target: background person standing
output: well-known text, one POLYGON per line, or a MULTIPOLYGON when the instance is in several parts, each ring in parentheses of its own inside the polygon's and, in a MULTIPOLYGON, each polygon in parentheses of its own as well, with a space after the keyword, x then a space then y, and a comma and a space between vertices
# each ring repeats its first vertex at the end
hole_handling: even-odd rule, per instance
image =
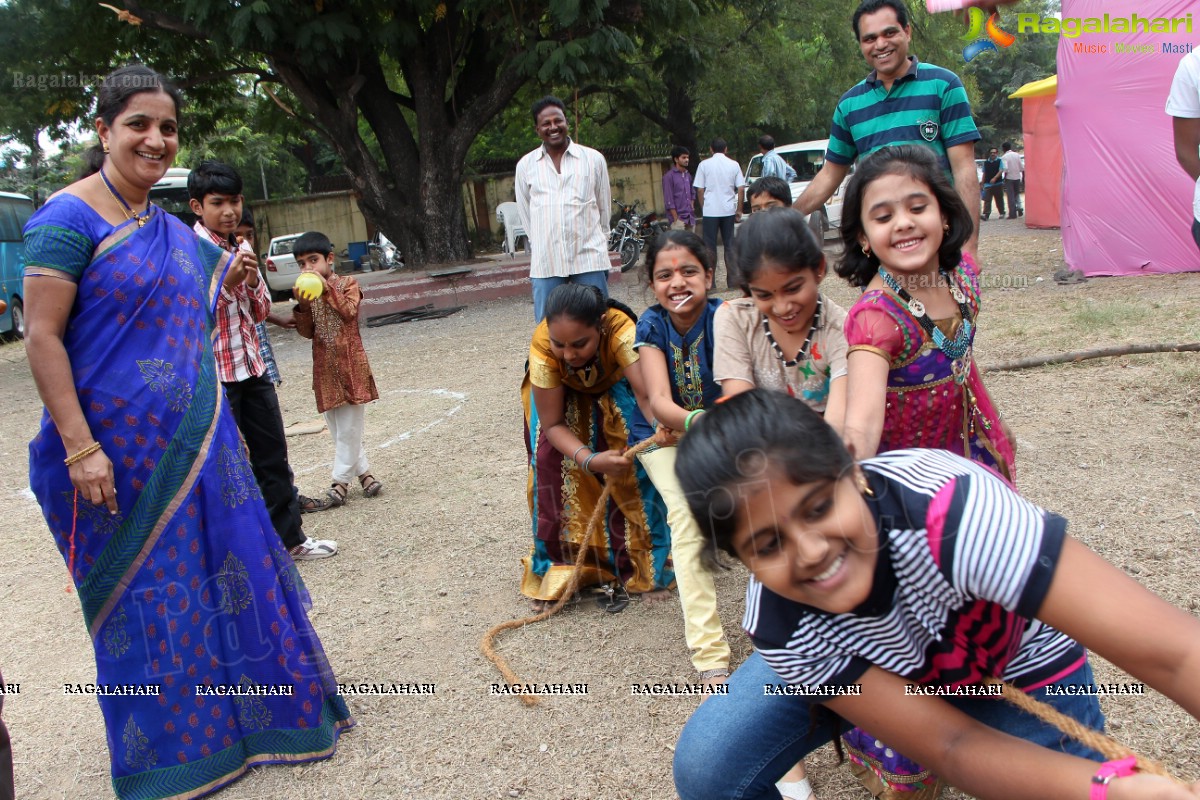
POLYGON ((999 218, 1003 217, 1005 213, 1004 187, 1003 180, 1000 176, 1002 165, 996 148, 990 148, 982 169, 982 189, 983 207, 981 220, 989 220, 993 201, 994 200, 999 218))
POLYGON ((520 220, 529 237, 532 253, 530 272, 536 323, 543 318, 546 299, 556 286, 569 282, 582 283, 595 286, 608 298, 607 274, 610 267, 608 252, 608 212, 611 205, 611 192, 606 161, 600 152, 571 141, 563 101, 548 95, 533 104, 531 109, 536 131, 543 144, 517 162, 515 178, 515 192, 520 220))
POLYGON ((690 162, 690 151, 685 147, 676 145, 671 149, 672 167, 663 175, 662 182, 665 206, 671 229, 692 231, 695 225, 694 194, 691 175, 688 169, 690 162))
POLYGON ((726 155, 727 145, 725 140, 719 137, 713 139, 710 145, 712 157, 702 162, 697 171, 694 184, 697 192, 697 201, 701 208, 703 239, 711 251, 716 254, 718 231, 723 244, 727 289, 740 286, 733 250, 733 237, 736 223, 740 222, 745 180, 740 166, 726 155))
POLYGON ((797 178, 797 173, 775 150, 776 144, 772 136, 765 134, 759 138, 758 142, 762 156, 761 162, 762 166, 760 176, 761 178, 774 177, 781 179, 787 183, 794 182, 797 178))
POLYGON ((1001 159, 1003 165, 1005 193, 1008 201, 1008 219, 1015 219, 1023 214, 1020 198, 1020 193, 1024 176, 1020 154, 1014 148, 1011 142, 1003 142, 1005 152, 1001 159))
POLYGON ((1193 218, 1192 231, 1194 240, 1200 247, 1200 51, 1194 51, 1184 56, 1177 68, 1166 104, 1166 113, 1173 117, 1173 137, 1177 161, 1196 183, 1193 199, 1193 218))
POLYGON ((979 181, 975 162, 974 143, 981 138, 972 117, 969 101, 961 80, 952 72, 936 65, 920 62, 908 53, 913 35, 907 9, 901 0, 863 0, 852 16, 852 27, 863 55, 873 72, 842 95, 834 111, 825 163, 793 206, 808 216, 819 208, 841 184, 855 161, 882 147, 901 144, 920 144, 933 150, 944 173, 949 177, 964 204, 969 208, 974 229, 963 249, 976 256, 979 207, 979 181))

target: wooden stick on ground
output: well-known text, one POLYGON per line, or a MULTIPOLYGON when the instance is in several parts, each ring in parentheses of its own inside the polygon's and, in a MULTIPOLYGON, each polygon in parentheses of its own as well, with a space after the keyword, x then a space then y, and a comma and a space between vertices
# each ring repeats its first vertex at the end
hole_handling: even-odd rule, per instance
POLYGON ((1176 343, 1172 344, 1134 344, 1068 352, 1056 355, 1047 355, 1033 356, 980 367, 982 372, 1005 371, 1012 371, 1056 364, 1077 362, 1087 359, 1137 354, 1168 352, 1191 352, 1200 351, 1200 343, 1176 343))

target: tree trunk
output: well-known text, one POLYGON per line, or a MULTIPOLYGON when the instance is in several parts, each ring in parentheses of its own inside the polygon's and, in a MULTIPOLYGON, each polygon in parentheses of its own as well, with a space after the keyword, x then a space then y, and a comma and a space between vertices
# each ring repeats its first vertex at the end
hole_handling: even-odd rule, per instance
POLYGON ((698 129, 694 117, 695 103, 689 92, 689 84, 677 81, 671 76, 666 79, 665 84, 667 91, 666 129, 673 144, 687 147, 691 154, 689 169, 694 177, 700 162, 699 144, 697 140, 698 129))
POLYGON ((397 245, 407 266, 411 267, 430 263, 464 261, 472 257, 466 226, 461 189, 461 165, 451 162, 452 156, 448 153, 441 153, 441 163, 422 163, 422 170, 439 170, 444 178, 420 187, 388 188, 382 192, 373 191, 369 183, 360 179, 361 173, 351 175, 361 209, 368 220, 397 245))

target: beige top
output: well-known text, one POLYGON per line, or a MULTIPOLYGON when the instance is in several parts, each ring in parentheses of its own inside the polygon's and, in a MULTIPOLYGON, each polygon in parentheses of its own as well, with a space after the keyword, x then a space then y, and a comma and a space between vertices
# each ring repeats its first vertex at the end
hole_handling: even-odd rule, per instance
MULTIPOLYGON (((822 318, 805 361, 790 367, 785 365, 766 336, 762 322, 763 316, 751 298, 741 298, 725 302, 717 309, 714 321, 715 350, 713 372, 714 380, 719 383, 731 379, 742 380, 762 388, 785 391, 804 400, 815 410, 824 413, 831 381, 847 374, 847 341, 843 332, 847 312, 822 294, 822 318)), ((790 360, 797 354, 786 354, 790 360)))

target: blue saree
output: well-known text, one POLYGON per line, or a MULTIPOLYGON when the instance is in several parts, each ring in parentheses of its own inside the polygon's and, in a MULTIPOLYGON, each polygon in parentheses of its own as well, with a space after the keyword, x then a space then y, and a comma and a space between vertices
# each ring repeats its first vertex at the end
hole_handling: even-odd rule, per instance
POLYGON ((77 197, 61 194, 32 216, 25 230, 27 279, 70 279, 79 286, 63 338, 81 405, 93 436, 113 463, 119 515, 77 498, 65 465, 63 444, 47 412, 30 447, 30 482, 58 547, 71 571, 94 647, 98 683, 158 693, 98 696, 105 721, 116 795, 127 800, 198 797, 226 785, 255 765, 320 759, 333 754, 340 731, 354 724, 308 617, 309 599, 295 567, 271 524, 216 374, 211 342, 213 309, 230 255, 198 239, 184 223, 158 209, 143 229, 131 222, 113 228, 77 197))

